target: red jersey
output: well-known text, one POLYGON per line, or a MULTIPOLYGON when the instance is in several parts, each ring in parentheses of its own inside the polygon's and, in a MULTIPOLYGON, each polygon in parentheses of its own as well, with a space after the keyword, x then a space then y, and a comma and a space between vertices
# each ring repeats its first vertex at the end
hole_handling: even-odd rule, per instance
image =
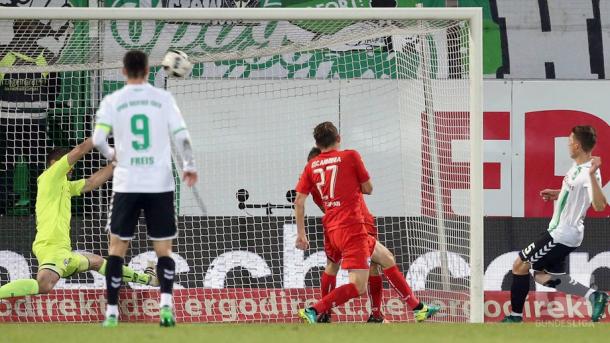
POLYGON ((296 188, 297 193, 307 194, 317 192, 320 197, 325 213, 322 222, 326 230, 332 230, 338 227, 345 227, 355 224, 366 222, 363 214, 364 202, 361 190, 361 184, 367 182, 370 178, 359 153, 353 150, 345 150, 341 151, 333 150, 321 154, 309 161, 305 167, 296 188))
MULTIPOLYGON (((362 200, 361 198, 362 206, 362 212, 364 219, 364 223, 367 225, 375 225, 375 221, 374 217, 371 213, 367 206, 365 200, 364 202, 364 197, 361 193, 362 200)), ((317 205, 322 208, 324 208, 323 205, 322 199, 319 193, 314 191, 315 192, 311 192, 313 202, 317 205)))
POLYGON ((364 196, 361 194, 362 209, 362 213, 364 218, 364 223, 368 225, 375 225, 375 220, 373 216, 369 210, 364 200, 364 196))

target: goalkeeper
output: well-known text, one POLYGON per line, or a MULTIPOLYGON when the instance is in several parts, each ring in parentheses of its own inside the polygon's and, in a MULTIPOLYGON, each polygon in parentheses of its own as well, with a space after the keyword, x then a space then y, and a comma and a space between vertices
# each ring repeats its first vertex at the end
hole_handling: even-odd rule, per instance
MULTIPOLYGON (((15 280, 5 285, 0 288, 0 299, 14 297, 49 293, 61 278, 66 278, 80 272, 94 270, 104 275, 106 270, 106 260, 100 256, 86 253, 78 253, 71 250, 70 231, 71 207, 71 197, 80 195, 94 190, 111 178, 113 166, 109 165, 93 174, 89 178, 72 181, 68 181, 73 165, 94 148, 90 138, 85 141, 70 151, 60 148, 52 150, 47 157, 47 168, 38 178, 38 190, 36 202, 36 223, 37 233, 33 245, 33 251, 39 263, 39 267, 36 280, 32 279, 15 280)), ((124 281, 154 286, 158 286, 158 281, 153 267, 148 267, 144 273, 137 273, 123 265, 122 272, 124 281)))

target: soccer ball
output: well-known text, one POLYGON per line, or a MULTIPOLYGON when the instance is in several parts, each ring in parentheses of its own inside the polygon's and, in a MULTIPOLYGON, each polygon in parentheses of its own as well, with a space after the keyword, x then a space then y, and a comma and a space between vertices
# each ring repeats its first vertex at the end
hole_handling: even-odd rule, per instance
POLYGON ((192 64, 189 60, 187 54, 181 51, 177 50, 169 50, 162 61, 162 65, 167 75, 173 77, 183 77, 189 74, 192 68, 192 64))

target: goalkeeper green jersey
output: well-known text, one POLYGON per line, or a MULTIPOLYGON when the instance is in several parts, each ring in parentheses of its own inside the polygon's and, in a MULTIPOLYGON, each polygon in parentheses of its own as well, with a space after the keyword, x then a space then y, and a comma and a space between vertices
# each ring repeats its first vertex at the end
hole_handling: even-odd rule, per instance
POLYGON ((64 248, 71 249, 70 232, 71 206, 71 196, 79 196, 85 184, 85 179, 74 181, 69 181, 67 175, 72 167, 68 162, 67 154, 48 168, 38 177, 38 189, 36 203, 36 224, 37 232, 35 240, 33 244, 34 249, 48 247, 64 248))

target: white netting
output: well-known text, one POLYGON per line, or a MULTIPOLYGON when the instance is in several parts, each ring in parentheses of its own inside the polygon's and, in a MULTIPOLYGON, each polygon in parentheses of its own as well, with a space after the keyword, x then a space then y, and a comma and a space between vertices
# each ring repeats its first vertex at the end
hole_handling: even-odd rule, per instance
MULTIPOLYGON (((73 146, 91 134, 93 115, 102 97, 121 86, 120 61, 127 49, 143 49, 156 64, 169 48, 182 49, 196 62, 192 75, 184 80, 166 79, 158 67, 151 68, 151 82, 174 93, 190 130, 201 179, 194 192, 178 183, 176 200, 180 234, 175 245, 177 268, 176 305, 179 322, 224 321, 296 321, 296 310, 318 297, 319 273, 325 263, 319 211, 310 201, 306 207, 312 248, 304 253, 294 248, 296 233, 288 192, 293 189, 313 143, 311 132, 315 125, 328 119, 340 128, 343 147, 360 151, 375 184, 375 194, 365 198, 377 220, 381 242, 391 250, 412 287, 423 300, 444 305, 439 321, 468 321, 469 288, 469 129, 468 27, 465 21, 450 20, 358 21, 245 21, 225 22, 138 20, 54 21, 22 21, 0 20, 0 120, 6 135, 2 165, 2 236, 0 266, 9 271, 2 275, 2 284, 10 279, 34 277, 37 263, 29 248, 35 234, 33 212, 36 176, 44 169, 45 151, 52 146, 73 146)), ((0 302, 0 321, 95 321, 101 319, 105 285, 103 277, 95 272, 76 275, 60 283, 52 295, 0 302)), ((106 255, 105 224, 111 186, 74 201, 72 235, 74 249, 106 255)), ((155 321, 158 292, 132 283, 123 293, 123 320, 155 321)), ((155 258, 142 226, 139 237, 132 242, 129 264, 139 271, 155 258)), ((411 312, 386 283, 383 309, 389 320, 411 320, 411 312)), ((368 315, 365 297, 338 308, 336 321, 363 321, 368 315)), ((76 166, 76 176, 87 177, 104 164, 98 153, 92 153, 76 166)), ((341 272, 338 284, 346 283, 346 274, 341 272)))

